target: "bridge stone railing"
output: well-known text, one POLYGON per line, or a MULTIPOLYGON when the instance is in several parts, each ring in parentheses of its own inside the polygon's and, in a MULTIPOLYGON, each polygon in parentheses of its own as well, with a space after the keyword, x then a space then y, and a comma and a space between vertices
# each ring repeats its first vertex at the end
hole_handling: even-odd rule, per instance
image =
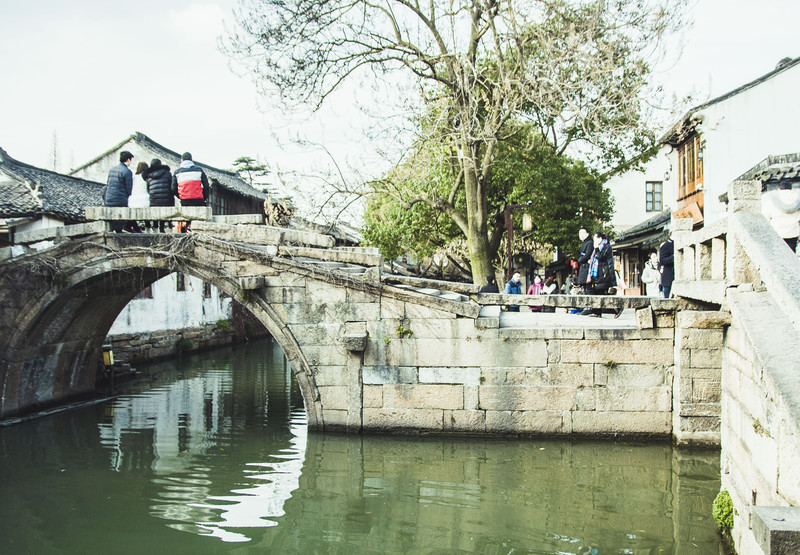
MULTIPOLYGON (((795 553, 800 547, 800 475, 797 470, 800 459, 800 363, 796 347, 800 323, 800 262, 775 232, 761 213, 761 182, 734 182, 729 187, 728 217, 694 233, 681 221, 674 222, 677 279, 673 289, 677 295, 719 307, 719 326, 705 332, 710 345, 720 345, 708 366, 720 366, 721 446, 722 488, 728 491, 733 502, 734 524, 730 537, 739 553, 795 553)), ((681 415, 696 409, 692 396, 702 372, 692 366, 694 357, 682 358, 676 365, 675 412, 681 415)), ((698 340, 682 324, 682 312, 676 330, 676 353, 683 344, 698 340)))

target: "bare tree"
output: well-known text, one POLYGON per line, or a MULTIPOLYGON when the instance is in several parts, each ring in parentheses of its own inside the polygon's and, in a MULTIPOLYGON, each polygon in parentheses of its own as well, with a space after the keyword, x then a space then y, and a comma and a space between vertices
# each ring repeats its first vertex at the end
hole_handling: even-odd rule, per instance
POLYGON ((425 144, 441 145, 442 160, 453 168, 449 191, 434 190, 407 198, 409 206, 421 201, 447 213, 466 236, 474 282, 480 283, 491 270, 486 190, 498 144, 506 139, 509 122, 527 120, 539 127, 539 138, 558 154, 579 143, 598 165, 610 167, 625 163, 652 145, 653 135, 644 124, 642 92, 646 89, 651 60, 659 56, 662 37, 678 25, 684 0, 433 0, 423 3, 418 0, 242 0, 237 16, 238 29, 231 34, 224 49, 248 68, 264 95, 277 95, 288 106, 309 105, 317 109, 347 78, 400 71, 417 80, 424 111, 418 119, 420 134, 416 152, 432 152, 425 144))

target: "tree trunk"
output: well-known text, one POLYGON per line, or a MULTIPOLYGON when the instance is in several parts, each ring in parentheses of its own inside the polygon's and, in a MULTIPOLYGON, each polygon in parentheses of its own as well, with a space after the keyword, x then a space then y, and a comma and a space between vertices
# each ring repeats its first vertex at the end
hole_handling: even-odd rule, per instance
POLYGON ((476 170, 470 147, 464 147, 462 151, 462 156, 461 160, 464 168, 464 181, 467 211, 467 224, 466 237, 468 245, 472 274, 473 284, 484 284, 487 276, 493 275, 487 226, 487 205, 485 188, 476 170))

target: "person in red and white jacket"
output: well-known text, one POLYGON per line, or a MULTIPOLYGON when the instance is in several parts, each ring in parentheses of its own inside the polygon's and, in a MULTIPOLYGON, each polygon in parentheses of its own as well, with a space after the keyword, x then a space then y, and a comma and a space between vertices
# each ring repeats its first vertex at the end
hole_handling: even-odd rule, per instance
POLYGON ((182 161, 179 168, 174 172, 172 182, 172 188, 173 192, 180 200, 182 206, 205 206, 209 196, 210 189, 208 179, 203 170, 192 161, 192 156, 189 152, 185 152, 181 157, 182 161))

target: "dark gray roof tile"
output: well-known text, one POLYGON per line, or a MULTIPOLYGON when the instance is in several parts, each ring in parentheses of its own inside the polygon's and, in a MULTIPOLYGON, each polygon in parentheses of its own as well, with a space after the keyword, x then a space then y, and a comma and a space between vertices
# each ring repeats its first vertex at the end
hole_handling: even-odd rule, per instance
POLYGON ((66 221, 85 221, 85 206, 103 206, 102 190, 104 184, 68 176, 20 162, 11 157, 0 147, 0 186, 0 218, 45 215, 50 215, 66 221))

